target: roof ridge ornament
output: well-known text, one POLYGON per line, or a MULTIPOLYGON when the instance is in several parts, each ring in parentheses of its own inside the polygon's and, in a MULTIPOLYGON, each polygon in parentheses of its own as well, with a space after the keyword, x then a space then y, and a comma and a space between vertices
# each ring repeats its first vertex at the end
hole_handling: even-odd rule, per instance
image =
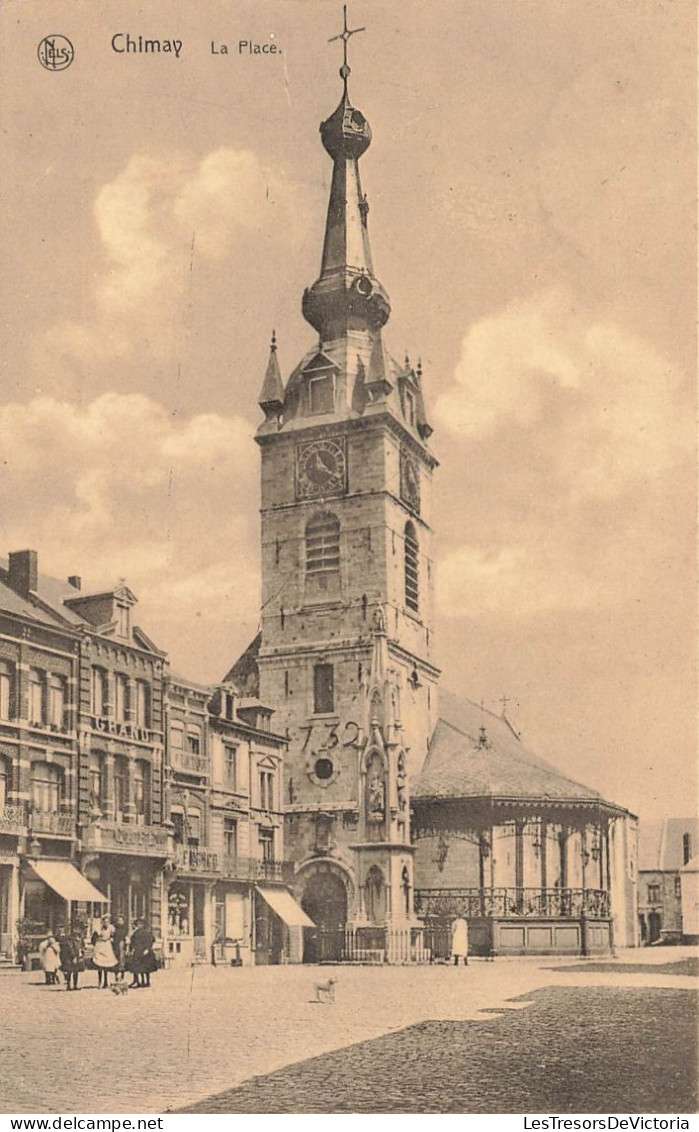
POLYGON ((348 98, 348 78, 351 73, 351 69, 348 62, 348 41, 354 35, 367 29, 363 26, 355 29, 348 28, 347 15, 347 5, 343 4, 343 30, 340 34, 329 39, 329 43, 335 42, 341 39, 343 46, 343 63, 339 71, 340 76, 343 80, 344 92, 345 98, 348 98))

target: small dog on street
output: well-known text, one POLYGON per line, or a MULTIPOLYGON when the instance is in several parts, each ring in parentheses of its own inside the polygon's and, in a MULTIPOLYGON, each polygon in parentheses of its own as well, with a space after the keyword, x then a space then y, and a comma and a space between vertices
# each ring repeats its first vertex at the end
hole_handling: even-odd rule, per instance
POLYGON ((111 992, 116 995, 126 995, 128 992, 128 985, 124 982, 119 982, 113 984, 110 988, 111 992))
POLYGON ((315 1001, 322 1003, 331 1003, 335 1001, 335 987, 337 980, 333 978, 330 978, 324 982, 318 982, 314 984, 316 998, 315 1001))

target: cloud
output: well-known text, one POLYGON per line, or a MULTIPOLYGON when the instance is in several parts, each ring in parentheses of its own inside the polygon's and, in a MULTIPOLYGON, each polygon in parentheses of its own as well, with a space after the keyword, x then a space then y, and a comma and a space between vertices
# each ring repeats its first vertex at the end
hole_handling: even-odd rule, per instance
MULTIPOLYGON (((217 295, 225 288, 220 277, 211 281, 210 272, 224 272, 232 259, 245 266, 263 234, 271 240, 280 232, 299 232, 290 221, 296 210, 295 186, 286 182, 281 193, 279 176, 267 170, 252 151, 222 147, 199 158, 176 153, 160 155, 146 152, 133 154, 123 169, 97 192, 92 211, 102 255, 82 287, 84 317, 56 322, 41 335, 33 353, 40 387, 55 390, 63 367, 66 371, 65 388, 74 391, 69 382, 73 370, 104 370, 122 360, 129 364, 149 358, 158 362, 173 355, 203 286, 217 295)), ((243 298, 247 268, 238 270, 234 278, 243 298)))
POLYGON ((452 387, 435 402, 435 417, 445 429, 469 439, 505 431, 534 434, 575 496, 611 498, 673 466, 691 450, 693 439, 689 401, 681 373, 649 344, 614 323, 607 323, 577 309, 572 300, 557 290, 513 303, 502 311, 475 324, 465 336, 452 387))
POLYGON ((436 402, 435 416, 449 442, 460 444, 450 460, 458 477, 458 489, 469 502, 463 513, 468 525, 453 527, 439 573, 440 604, 444 610, 472 616, 486 612, 509 616, 604 607, 614 603, 646 599, 654 586, 656 600, 666 560, 693 522, 685 472, 694 450, 692 395, 682 374, 652 346, 616 323, 579 308, 563 292, 553 291, 522 300, 475 324, 465 335, 452 386, 436 402))
POLYGON ((5 518, 3 551, 29 545, 39 549, 41 569, 60 577, 79 572, 91 587, 112 584, 123 575, 141 599, 146 631, 151 621, 185 637, 197 618, 224 621, 255 618, 258 601, 257 538, 255 515, 248 502, 255 492, 257 461, 249 425, 242 418, 203 414, 182 420, 172 416, 160 404, 140 394, 106 394, 82 409, 47 397, 0 407, 0 442, 5 472, 0 481, 0 507, 5 518))

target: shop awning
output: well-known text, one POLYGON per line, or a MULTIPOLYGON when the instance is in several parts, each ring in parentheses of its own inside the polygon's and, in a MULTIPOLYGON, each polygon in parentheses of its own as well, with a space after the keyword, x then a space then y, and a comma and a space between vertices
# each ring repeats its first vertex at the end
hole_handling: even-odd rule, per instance
POLYGON ((315 927, 314 923, 297 902, 289 891, 285 889, 257 885, 256 889, 271 908, 289 927, 315 927))
POLYGON ((107 904, 107 898, 83 876, 74 865, 66 861, 32 861, 31 867, 41 880, 65 900, 107 904))

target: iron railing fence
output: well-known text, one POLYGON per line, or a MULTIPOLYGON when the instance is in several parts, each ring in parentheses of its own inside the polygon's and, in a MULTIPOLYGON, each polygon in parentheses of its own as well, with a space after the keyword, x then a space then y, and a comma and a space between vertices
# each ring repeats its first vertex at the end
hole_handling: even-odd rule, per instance
POLYGON ((584 916, 590 919, 604 919, 610 916, 609 894, 606 890, 574 888, 509 888, 415 889, 415 913, 425 919, 463 917, 468 920, 482 918, 560 918, 579 919, 584 916))

